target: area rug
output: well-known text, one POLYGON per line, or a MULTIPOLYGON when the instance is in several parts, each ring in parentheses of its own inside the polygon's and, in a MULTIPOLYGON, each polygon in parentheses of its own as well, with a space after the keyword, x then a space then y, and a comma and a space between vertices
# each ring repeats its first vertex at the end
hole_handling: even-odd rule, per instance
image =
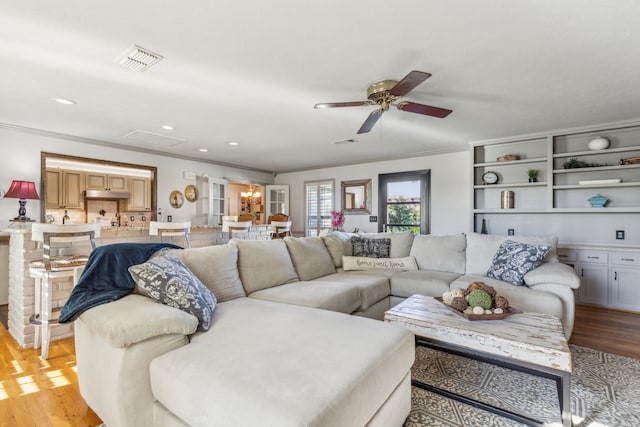
MULTIPOLYGON (((509 410, 540 420, 551 426, 561 425, 555 384, 553 380, 541 378, 419 346, 416 350, 416 362, 412 370, 413 378, 509 410)), ((609 427, 640 426, 640 360, 606 353, 582 347, 571 345, 573 368, 571 387, 571 403, 574 427, 609 427)), ((429 426, 465 427, 492 426, 521 426, 522 424, 450 399, 413 387, 412 392, 412 409, 404 427, 429 426)))

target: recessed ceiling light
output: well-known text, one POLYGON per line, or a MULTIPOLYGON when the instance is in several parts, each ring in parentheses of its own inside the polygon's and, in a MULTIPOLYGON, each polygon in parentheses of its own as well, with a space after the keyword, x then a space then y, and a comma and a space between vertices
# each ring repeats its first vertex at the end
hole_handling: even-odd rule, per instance
POLYGON ((232 141, 227 143, 229 144, 228 145, 234 146, 238 146, 239 144, 238 142, 232 141))
POLYGON ((208 149, 204 148, 200 148, 199 151, 202 152, 208 152, 208 149))
POLYGON ((56 102, 65 105, 74 105, 78 103, 75 101, 63 98, 51 98, 56 102))
POLYGON ((168 125, 161 125, 162 129, 169 130, 174 130, 175 128, 174 126, 168 125))

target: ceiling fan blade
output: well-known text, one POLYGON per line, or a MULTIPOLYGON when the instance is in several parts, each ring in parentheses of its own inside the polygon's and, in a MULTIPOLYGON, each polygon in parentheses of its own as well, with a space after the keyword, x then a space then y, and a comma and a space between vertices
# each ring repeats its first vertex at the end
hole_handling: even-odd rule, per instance
POLYGON ((396 105, 398 109, 419 114, 431 116, 441 118, 448 116, 452 111, 452 110, 431 106, 410 102, 401 102, 396 105))
POLYGON ((367 133, 371 130, 378 120, 382 114, 384 110, 380 109, 373 111, 368 117, 361 127, 358 131, 357 134, 367 133))
POLYGON ((394 96, 401 97, 405 95, 432 75, 430 73, 419 71, 414 70, 409 73, 392 88, 390 89, 389 93, 394 96))
POLYGON ((346 107, 367 106, 373 104, 369 101, 357 101, 353 102, 348 102, 326 103, 319 103, 314 106, 315 109, 338 108, 341 107, 346 107))

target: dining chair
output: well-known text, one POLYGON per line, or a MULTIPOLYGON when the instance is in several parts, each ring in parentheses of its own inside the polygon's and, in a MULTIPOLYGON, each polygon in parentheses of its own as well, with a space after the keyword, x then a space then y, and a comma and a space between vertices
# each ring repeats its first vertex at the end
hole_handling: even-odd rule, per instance
POLYGON ((236 215, 232 215, 234 216, 223 216, 222 219, 222 231, 225 232, 229 232, 228 227, 229 223, 236 222, 238 221, 238 216, 236 215))
POLYGON ((238 221, 240 222, 244 222, 249 221, 253 223, 254 217, 252 214, 242 214, 238 217, 238 221))
POLYGON ((48 357, 48 350, 51 337, 51 327, 58 325, 57 319, 54 315, 64 303, 57 298, 56 302, 60 307, 53 307, 54 282, 59 287, 62 280, 70 280, 74 287, 87 261, 89 253, 96 247, 95 238, 100 236, 101 223, 83 224, 68 224, 62 225, 56 224, 34 223, 31 230, 31 240, 42 244, 42 258, 29 262, 29 268, 30 276, 35 279, 34 306, 34 313, 30 318, 30 323, 34 325, 34 348, 41 348, 41 358, 45 361, 48 357))
POLYGON ((281 239, 287 236, 291 236, 291 229, 292 221, 273 221, 270 223, 270 227, 273 232, 272 239, 281 239))
POLYGON ((166 222, 150 221, 149 226, 149 236, 157 236, 161 242, 164 236, 169 237, 180 236, 184 237, 187 248, 191 248, 190 235, 191 223, 190 221, 182 222, 166 222))
POLYGON ((277 214, 270 215, 267 219, 267 223, 269 224, 273 221, 285 222, 289 220, 289 216, 283 213, 275 213, 277 214))
POLYGON ((251 230, 252 222, 250 221, 237 221, 239 222, 229 223, 228 228, 229 235, 229 239, 235 238, 248 239, 251 230))

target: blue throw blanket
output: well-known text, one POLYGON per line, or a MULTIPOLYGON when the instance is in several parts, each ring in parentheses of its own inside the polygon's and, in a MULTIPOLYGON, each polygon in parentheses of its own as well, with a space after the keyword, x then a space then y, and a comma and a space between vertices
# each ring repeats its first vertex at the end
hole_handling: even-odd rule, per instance
POLYGON ((130 266, 143 263, 152 255, 158 251, 167 248, 183 249, 181 247, 167 243, 119 243, 99 247, 91 252, 84 270, 72 291, 68 300, 63 307, 59 320, 60 324, 74 321, 83 312, 98 305, 114 301, 127 295, 135 289, 135 283, 128 270, 130 266))

